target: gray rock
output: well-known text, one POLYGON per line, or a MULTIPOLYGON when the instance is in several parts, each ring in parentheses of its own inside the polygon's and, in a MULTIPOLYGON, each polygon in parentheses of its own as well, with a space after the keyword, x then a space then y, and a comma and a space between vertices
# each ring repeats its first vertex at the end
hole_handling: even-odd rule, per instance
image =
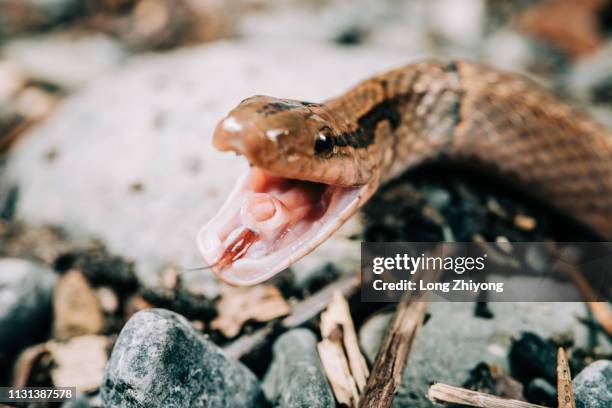
POLYGON ((566 78, 567 87, 573 96, 585 102, 612 103, 612 41, 608 41, 608 43, 600 48, 593 54, 586 58, 580 59, 577 63, 573 65, 566 78))
POLYGON ((543 378, 535 378, 529 382, 525 390, 525 397, 530 401, 539 404, 547 406, 553 406, 556 404, 557 396, 557 391, 556 387, 543 378))
POLYGON ((126 55, 122 47, 118 42, 103 34, 81 34, 66 32, 49 35, 33 35, 16 39, 9 42, 2 49, 4 56, 9 60, 17 63, 28 77, 69 90, 75 90, 104 73, 116 67, 124 61, 126 55))
POLYGON ((114 347, 102 384, 101 395, 105 406, 125 407, 257 407, 266 402, 256 376, 240 363, 229 359, 216 345, 205 339, 193 329, 186 319, 176 313, 161 309, 153 309, 137 313, 128 322, 121 332, 114 347))
POLYGON ((14 357, 14 353, 26 346, 44 338, 48 332, 51 315, 51 298, 56 276, 51 270, 43 266, 24 260, 3 257, 0 261, 0 360, 14 357))
POLYGON ((294 329, 281 336, 275 343, 273 349, 274 356, 271 366, 264 379, 263 387, 267 397, 276 407, 335 407, 334 397, 322 368, 316 346, 316 339, 312 332, 306 329, 294 329))
MULTIPOLYGON (((422 329, 416 340, 402 379, 402 384, 392 406, 435 407, 426 397, 428 386, 434 381, 457 385, 463 384, 468 377, 469 370, 481 361, 500 365, 505 372, 509 372, 507 356, 512 338, 524 331, 531 331, 547 339, 554 334, 567 332, 572 334, 576 345, 583 347, 589 344, 588 329, 577 323, 576 316, 586 316, 585 303, 490 303, 490 308, 494 314, 493 319, 483 319, 474 316, 474 303, 461 303, 433 302, 429 308, 430 318, 422 329)), ((390 318, 389 314, 376 316, 362 326, 359 335, 361 346, 367 358, 371 361, 375 359, 390 318)), ((602 336, 598 338, 605 350, 612 350, 611 343, 602 336)))
MULTIPOLYGON (((135 261, 139 278, 146 284, 157 284, 159 270, 169 262, 186 267, 203 265, 195 243, 196 233, 218 210, 245 166, 242 158, 216 151, 211 145, 211 134, 217 122, 244 97, 256 94, 267 94, 318 101, 342 92, 369 74, 410 61, 410 54, 403 52, 384 52, 368 48, 350 49, 314 44, 296 47, 291 44, 272 45, 247 42, 221 42, 211 45, 138 58, 111 75, 100 78, 64 102, 52 117, 15 147, 7 164, 7 179, 20 186, 16 217, 37 224, 61 225, 74 234, 95 235, 103 240, 111 252, 135 261), (315 55, 319 63, 311 64, 315 55)), ((335 259, 355 258, 359 254, 358 242, 348 241, 346 229, 333 237, 340 245, 328 244, 327 248, 308 257, 308 271, 328 262, 331 247, 335 259)), ((218 290, 208 270, 184 273, 185 284, 209 296, 217 296, 218 290)))
POLYGON ((612 361, 608 360, 600 360, 592 363, 582 370, 573 380, 573 384, 577 408, 609 408, 612 404, 612 361))
POLYGON ((90 408, 93 406, 92 405, 89 400, 86 396, 82 394, 78 394, 74 399, 63 403, 60 408, 90 408))
POLYGON ((0 35, 8 35, 20 33, 29 30, 47 27, 74 16, 82 10, 81 3, 79 0, 0 0, 0 35))

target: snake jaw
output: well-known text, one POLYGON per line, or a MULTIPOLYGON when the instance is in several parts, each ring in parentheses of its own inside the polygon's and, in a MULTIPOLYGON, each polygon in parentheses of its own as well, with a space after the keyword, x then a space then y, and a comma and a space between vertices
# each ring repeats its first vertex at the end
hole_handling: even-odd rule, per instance
POLYGON ((253 166, 239 181, 218 214, 201 229, 197 237, 198 246, 206 262, 220 279, 232 285, 253 285, 269 279, 309 253, 336 231, 369 197, 374 190, 373 186, 344 187, 294 180, 276 176, 253 166))

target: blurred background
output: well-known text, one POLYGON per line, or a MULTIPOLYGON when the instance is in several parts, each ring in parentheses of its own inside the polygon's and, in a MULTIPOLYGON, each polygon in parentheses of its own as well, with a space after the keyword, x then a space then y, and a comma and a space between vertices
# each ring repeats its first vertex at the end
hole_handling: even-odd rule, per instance
MULTIPOLYGON (((223 310, 218 303, 237 293, 218 283, 208 271, 183 271, 203 264, 194 242, 197 231, 217 210, 246 164, 239 158, 214 151, 209 140, 216 123, 243 98, 256 94, 319 101, 335 96, 371 74, 424 58, 479 60, 504 70, 524 73, 612 127, 612 0, 308 0, 0 0, 0 383, 5 384, 78 384, 93 405, 101 404, 98 393, 109 351, 123 324, 137 311, 158 305, 178 312, 221 346, 280 317, 239 316, 223 310), (66 340, 94 335, 76 346, 66 340)), ((355 273, 361 240, 441 240, 451 233, 458 240, 533 240, 556 239, 579 240, 573 229, 559 232, 559 220, 501 193, 496 185, 482 191, 455 179, 418 175, 401 195, 380 197, 378 209, 395 208, 401 219, 387 218, 373 206, 347 224, 333 239, 273 282, 274 294, 288 304, 305 299, 329 282, 355 273)), ((503 338, 504 350, 493 349, 492 355, 504 353, 521 330, 541 328, 544 338, 569 330, 579 339, 590 338, 574 316, 586 314, 584 305, 568 304, 555 307, 544 305, 504 306, 504 316, 531 315, 523 320, 474 330, 503 338)), ((461 382, 479 357, 465 358, 460 369, 445 361, 430 364, 430 375, 419 380, 424 385, 452 367, 460 371, 454 382, 461 382)), ((269 352, 240 358, 260 377, 268 369, 269 352)), ((241 291, 245 309, 269 295, 241 291)), ((376 350, 366 332, 364 348, 372 359, 376 350)), ((372 313, 357 309, 358 330, 372 313)), ((471 306, 467 306, 459 322, 473 319, 471 306)), ((402 401, 410 401, 412 390, 402 389, 402 401)), ((453 322, 440 321, 437 330, 453 322)))

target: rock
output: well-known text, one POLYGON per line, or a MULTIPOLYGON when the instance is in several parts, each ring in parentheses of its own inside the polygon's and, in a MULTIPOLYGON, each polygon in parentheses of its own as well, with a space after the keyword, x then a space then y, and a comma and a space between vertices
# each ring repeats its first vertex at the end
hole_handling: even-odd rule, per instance
POLYGON ((52 291, 56 278, 55 274, 49 269, 43 266, 19 259, 3 258, 0 262, 0 367, 4 360, 12 359, 17 351, 24 347, 42 339, 47 335, 50 321, 52 291))
POLYGON ((132 262, 114 254, 111 254, 100 242, 93 242, 86 245, 66 251, 59 257, 55 261, 56 268, 61 271, 65 271, 69 269, 77 269, 82 272, 89 282, 95 285, 107 285, 112 287, 116 290, 130 292, 138 287, 138 282, 134 270, 134 266, 132 262))
POLYGON ((86 395, 85 395, 81 393, 77 395, 75 399, 65 402, 61 405, 61 408, 90 408, 93 406, 92 405, 86 395))
POLYGON ((78 394, 75 399, 65 402, 61 405, 61 408, 91 408, 92 406, 90 403, 89 399, 83 394, 78 394))
POLYGON ((543 378, 535 378, 529 382, 525 390, 525 396, 527 400, 533 403, 548 406, 552 406, 556 405, 557 401, 557 391, 556 387, 543 378))
POLYGON ((550 382, 555 382, 557 377, 556 367, 557 365, 557 346, 551 342, 543 339, 539 336, 530 332, 524 332, 518 339, 513 341, 509 353, 509 359, 512 370, 516 377, 522 380, 529 380, 535 377, 542 377, 550 382))
POLYGON ((316 347, 316 339, 313 333, 306 329, 294 329, 280 336, 273 346, 273 361, 264 379, 263 386, 266 395, 275 407, 335 407, 334 397, 323 370, 316 347))
POLYGON ((579 60, 572 67, 565 79, 566 86, 573 96, 585 102, 590 102, 612 104, 612 41, 608 41, 605 46, 603 46, 594 54, 579 60))
POLYGON ((126 55, 121 46, 114 40, 102 34, 86 34, 66 32, 49 35, 39 35, 25 37, 10 41, 1 49, 6 58, 16 63, 28 77, 42 82, 54 85, 67 90, 75 90, 88 82, 122 63, 126 55))
POLYGON ((119 300, 116 293, 109 287, 101 287, 96 290, 96 295, 98 299, 100 305, 104 313, 111 315, 115 314, 119 308, 119 300))
POLYGON ((104 328, 105 323, 102 309, 96 293, 79 270, 74 269, 65 273, 59 280, 55 288, 53 296, 53 307, 54 313, 53 330, 55 339, 68 339, 72 337, 87 334, 96 334, 101 332, 104 328))
POLYGON ((188 406, 195 407, 253 407, 262 406, 265 401, 256 376, 240 363, 229 359, 218 347, 194 331, 186 319, 175 313, 160 308, 140 312, 133 316, 121 331, 113 350, 103 382, 101 394, 105 406, 126 407, 188 406))
POLYGON ((60 22, 77 14, 82 10, 80 0, 0 0, 0 36, 5 35, 9 35, 21 33, 25 31, 47 27, 60 22))
MULTIPOLYGON (((37 224, 61 225, 76 234, 100 237, 112 253, 135 260, 138 275, 145 285, 158 284, 158 272, 170 264, 186 267, 203 265, 195 241, 196 232, 218 211, 245 165, 241 158, 214 150, 210 140, 215 124, 244 97, 255 94, 278 95, 317 101, 342 92, 368 75, 410 61, 410 53, 381 51, 366 47, 353 49, 313 44, 297 48, 291 44, 263 44, 259 42, 219 42, 212 45, 179 50, 160 55, 135 58, 118 72, 101 77, 80 92, 66 99, 51 117, 14 148, 7 164, 7 188, 19 184, 19 198, 16 208, 16 217, 37 224), (319 63, 311 64, 314 55, 319 63)), ((346 232, 335 235, 327 250, 312 254, 304 261, 317 267, 328 262, 331 247, 334 259, 356 259, 358 242, 347 240, 346 232)), ((185 286, 211 297, 218 296, 218 289, 210 271, 195 271, 182 274, 185 286)))
MULTIPOLYGON (((434 381, 457 385, 465 383, 470 371, 479 361, 499 365, 504 372, 510 372, 507 356, 513 337, 524 331, 531 331, 546 339, 556 333, 568 331, 573 334, 574 342, 577 347, 584 347, 589 344, 589 329, 577 323, 576 317, 586 315, 586 306, 582 303, 493 303, 489 305, 495 317, 491 319, 483 319, 473 316, 473 303, 460 303, 432 302, 429 308, 430 317, 416 339, 402 380, 402 384, 394 402, 394 407, 406 406, 435 407, 426 397, 428 387, 434 381)), ((364 324, 359 333, 360 343, 367 358, 372 362, 375 358, 390 318, 389 314, 375 316, 364 324)), ((598 339, 605 353, 612 351, 612 344, 601 335, 598 339)))
POLYGON ((104 374, 104 370, 108 359, 108 351, 109 343, 108 338, 104 336, 88 335, 75 337, 64 343, 52 341, 48 343, 48 347, 54 362, 51 372, 51 377, 55 386, 60 387, 76 387, 77 392, 92 392, 99 389, 104 374))
POLYGON ((463 1, 459 3, 452 0, 436 0, 431 2, 427 10, 428 17, 428 28, 455 47, 463 47, 469 49, 474 49, 481 44, 482 35, 484 27, 485 7, 485 1, 481 0, 471 0, 463 1))
POLYGON ((216 39, 225 34, 227 22, 226 20, 227 12, 221 7, 222 3, 215 0, 142 0, 137 2, 132 12, 119 33, 120 37, 133 48, 138 50, 159 49, 166 49, 175 47, 181 44, 203 42, 216 39))
POLYGON ((608 360, 600 360, 594 362, 581 371, 573 380, 573 385, 576 402, 576 408, 609 408, 612 401, 612 361, 608 360))

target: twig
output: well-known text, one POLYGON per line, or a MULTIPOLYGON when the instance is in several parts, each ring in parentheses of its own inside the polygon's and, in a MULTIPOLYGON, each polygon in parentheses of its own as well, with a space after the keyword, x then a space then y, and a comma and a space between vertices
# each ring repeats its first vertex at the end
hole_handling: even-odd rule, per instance
MULTIPOLYGON (((310 297, 294 305, 292 313, 281 321, 280 328, 282 331, 297 327, 302 325, 318 315, 329 303, 335 291, 338 290, 347 298, 351 295, 358 289, 358 280, 353 276, 348 276, 330 284, 310 297)), ((239 359, 258 348, 268 340, 275 332, 271 327, 267 326, 247 335, 242 336, 223 348, 228 355, 234 358, 239 359)))
POLYGON ((390 406, 401 382, 401 377, 407 361, 413 342, 422 326, 428 301, 423 300, 415 301, 406 296, 399 304, 388 330, 367 383, 366 388, 360 401, 359 407, 377 407, 384 408, 390 406))
POLYGON ((566 353, 564 349, 560 347, 557 354, 557 384, 558 404, 558 408, 576 408, 576 406, 573 389, 571 374, 566 353))
POLYGON ((428 398, 435 403, 449 403, 466 405, 483 408, 546 408, 546 407, 518 400, 501 398, 496 396, 467 389, 456 387, 441 383, 437 383, 430 387, 428 393, 428 398))
POLYGON ((318 315, 329 303, 335 291, 339 291, 346 297, 355 292, 358 287, 359 282, 355 276, 348 276, 337 281, 327 286, 313 295, 295 305, 291 314, 282 320, 281 325, 286 328, 293 328, 301 325, 318 315))
POLYGON ((612 312, 608 303, 594 301, 597 299, 597 295, 589 283, 573 263, 563 257, 560 253, 558 248, 552 245, 549 249, 554 254, 558 256, 564 261, 558 265, 566 275, 568 275, 574 282, 581 295, 583 296, 595 319, 608 335, 612 337, 612 312))
POLYGON ((364 390, 368 376, 368 370, 366 362, 359 348, 357 337, 347 301, 340 292, 336 291, 326 311, 321 314, 320 330, 323 339, 317 346, 322 363, 337 400, 342 404, 351 407, 356 407, 359 399, 359 393, 364 390))
POLYGON ((324 339, 316 345, 325 372, 337 401, 342 406, 353 408, 357 406, 359 399, 359 392, 352 376, 346 358, 340 345, 341 340, 337 338, 332 339, 324 339))

